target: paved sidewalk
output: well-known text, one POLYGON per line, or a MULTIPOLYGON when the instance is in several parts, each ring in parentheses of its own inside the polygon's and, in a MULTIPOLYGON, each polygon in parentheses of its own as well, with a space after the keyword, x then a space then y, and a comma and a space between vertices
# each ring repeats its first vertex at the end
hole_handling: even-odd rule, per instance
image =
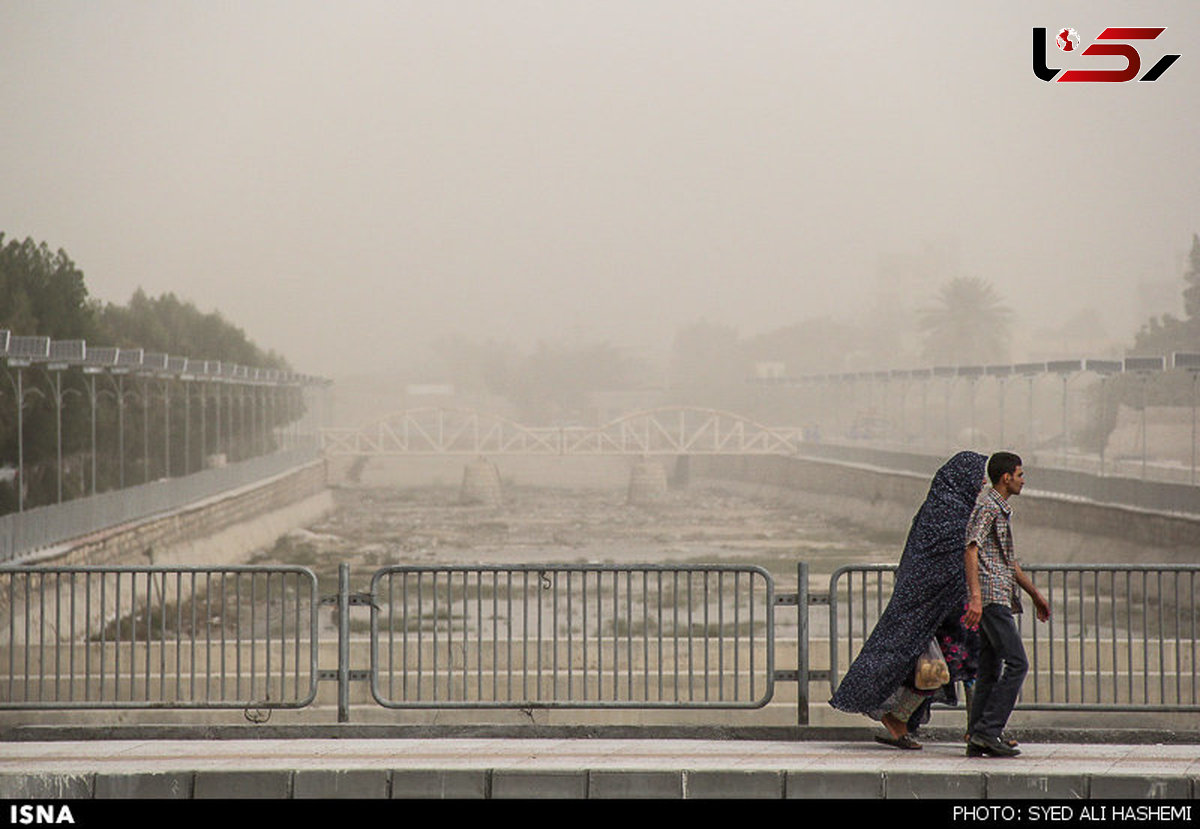
POLYGON ((1130 798, 1200 799, 1200 746, 1025 743, 1018 759, 966 758, 962 742, 933 742, 920 751, 900 751, 868 742, 743 740, 546 738, 318 739, 98 740, 0 743, 0 797, 238 797, 405 797, 428 796, 487 797, 759 797, 1130 798))

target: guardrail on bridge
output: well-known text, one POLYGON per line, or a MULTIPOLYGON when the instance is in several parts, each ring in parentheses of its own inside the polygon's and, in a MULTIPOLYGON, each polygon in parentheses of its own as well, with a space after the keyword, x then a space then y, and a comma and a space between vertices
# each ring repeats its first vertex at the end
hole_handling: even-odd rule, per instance
MULTIPOLYGON (((0 709, 131 708, 302 708, 315 702, 319 681, 336 681, 339 721, 349 720, 351 683, 369 681, 373 703, 388 708, 531 708, 754 709, 770 703, 779 682, 798 682, 797 719, 808 724, 810 682, 828 680, 831 690, 873 627, 890 595, 894 564, 843 567, 831 576, 829 594, 809 594, 807 564, 801 562, 796 593, 778 593, 771 574, 759 567, 730 565, 606 565, 396 566, 374 572, 368 593, 351 593, 348 565, 340 565, 336 594, 319 595, 317 577, 304 567, 0 567, 0 709), (796 665, 778 670, 776 608, 796 609, 796 665), (319 605, 335 608, 337 666, 320 667, 319 605), (811 670, 812 629, 828 621, 830 670, 811 670), (352 666, 351 634, 369 628, 370 665, 352 666), (354 608, 371 610, 370 626, 350 620, 354 608)), ((1197 666, 1197 565, 1063 565, 1026 568, 1055 607, 1051 623, 1022 620, 1031 666, 1019 707, 1027 710, 1200 712, 1197 666)))

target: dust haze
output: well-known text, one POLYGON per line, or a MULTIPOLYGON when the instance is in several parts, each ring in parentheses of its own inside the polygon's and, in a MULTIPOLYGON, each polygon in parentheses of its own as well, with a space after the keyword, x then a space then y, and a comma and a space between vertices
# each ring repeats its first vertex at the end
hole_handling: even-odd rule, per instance
MULTIPOLYGON (((306 374, 435 382, 437 342, 491 343, 524 354, 543 342, 602 343, 640 363, 647 384, 662 383, 679 329, 702 322, 751 338, 787 326, 849 326, 895 337, 894 362, 912 363, 913 316, 954 276, 983 278, 1014 312, 1007 359, 1120 355, 1149 315, 1180 312, 1180 277, 1200 216, 1199 6, 1195 2, 1047 4, 711 2, 465 2, 47 3, 13 0, 0 6, 0 178, 0 230, 65 249, 82 269, 95 299, 124 303, 138 286, 154 296, 169 291, 223 315, 306 374), (1031 30, 1048 28, 1050 65, 1083 65, 1054 47, 1053 32, 1069 25, 1089 41, 1106 26, 1167 26, 1160 39, 1140 46, 1145 68, 1164 53, 1183 56, 1154 83, 1044 84, 1031 71, 1031 30)), ((847 364, 841 343, 822 358, 854 371, 903 365, 847 364)), ((1119 59, 1097 59, 1092 68, 1120 68, 1119 59)))

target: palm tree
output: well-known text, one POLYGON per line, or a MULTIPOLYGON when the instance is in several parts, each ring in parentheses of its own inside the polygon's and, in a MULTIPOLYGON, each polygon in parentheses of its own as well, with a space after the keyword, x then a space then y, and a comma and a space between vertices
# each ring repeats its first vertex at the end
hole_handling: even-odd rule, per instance
POLYGON ((938 292, 936 306, 919 310, 918 325, 924 336, 922 356, 935 363, 958 365, 999 363, 1008 359, 1008 338, 1012 315, 1011 309, 1004 305, 998 293, 986 280, 973 277, 957 277, 942 285, 938 292))

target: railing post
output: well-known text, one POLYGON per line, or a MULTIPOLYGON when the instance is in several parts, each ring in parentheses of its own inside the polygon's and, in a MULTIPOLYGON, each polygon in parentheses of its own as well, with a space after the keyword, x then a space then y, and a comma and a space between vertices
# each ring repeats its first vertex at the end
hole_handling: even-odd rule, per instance
POLYGON ((801 561, 797 567, 797 690, 798 724, 804 726, 809 725, 809 610, 808 563, 801 561))
POLYGON ((350 659, 349 638, 349 612, 350 606, 349 583, 349 564, 340 563, 338 573, 338 597, 337 602, 338 624, 338 683, 337 722, 344 723, 349 721, 349 663, 350 659))

